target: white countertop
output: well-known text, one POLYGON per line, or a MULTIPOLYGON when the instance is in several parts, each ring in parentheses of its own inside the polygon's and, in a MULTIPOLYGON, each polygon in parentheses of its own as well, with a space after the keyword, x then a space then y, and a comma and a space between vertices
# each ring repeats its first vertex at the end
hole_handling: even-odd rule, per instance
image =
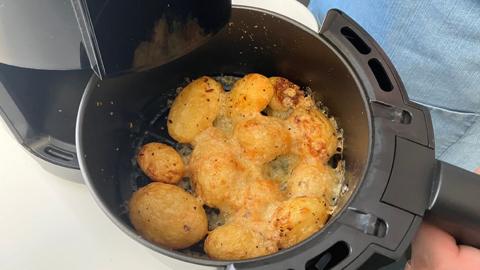
POLYGON ((62 179, 44 170, 40 165, 11 135, 2 118, 0 120, 0 269, 5 270, 60 270, 129 269, 155 270, 178 269, 216 269, 211 267, 204 267, 185 263, 156 253, 131 239, 115 226, 95 203, 85 185, 62 179))

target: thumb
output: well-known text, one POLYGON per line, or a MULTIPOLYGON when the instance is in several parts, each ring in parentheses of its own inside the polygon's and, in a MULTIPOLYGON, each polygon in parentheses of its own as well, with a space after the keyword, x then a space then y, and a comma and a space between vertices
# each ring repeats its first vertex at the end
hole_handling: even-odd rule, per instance
POLYGON ((459 251, 454 238, 446 233, 428 223, 423 222, 412 244, 412 252, 411 265, 412 269, 417 270, 444 269, 450 269, 451 264, 454 260, 455 256, 459 251))
POLYGON ((411 263, 410 259, 408 262, 407 260, 404 270, 414 270, 411 264, 411 263))

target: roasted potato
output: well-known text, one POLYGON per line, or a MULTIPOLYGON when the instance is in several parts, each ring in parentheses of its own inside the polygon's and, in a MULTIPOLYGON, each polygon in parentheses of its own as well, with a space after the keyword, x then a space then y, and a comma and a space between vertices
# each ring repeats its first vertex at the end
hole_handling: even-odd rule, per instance
POLYGON ((274 218, 275 227, 279 232, 280 239, 278 243, 279 248, 287 248, 296 244, 304 240, 322 228, 327 220, 329 214, 327 205, 324 200, 314 197, 297 197, 283 202, 276 211, 274 218))
POLYGON ((235 83, 230 93, 230 102, 231 114, 234 120, 245 118, 252 114, 260 112, 266 108, 270 101, 273 95, 273 87, 268 78, 259 74, 253 73, 245 76, 235 83))
POLYGON ((270 101, 269 106, 272 109, 276 111, 284 112, 298 104, 300 100, 304 98, 304 93, 299 86, 282 77, 270 77, 269 79, 273 87, 274 91, 273 97, 270 101))
POLYGON ((313 197, 317 197, 329 202, 331 199, 333 186, 336 184, 336 173, 332 168, 326 165, 318 164, 310 164, 303 162, 294 168, 291 176, 287 179, 286 188, 287 195, 291 198, 304 196, 313 197))
POLYGON ((165 144, 153 142, 155 143, 148 143, 142 147, 137 156, 137 162, 142 171, 153 181, 163 182, 165 183, 174 184, 178 183, 184 174, 185 166, 181 157, 175 149, 165 144))
POLYGON ((184 88, 175 99, 169 111, 167 126, 170 136, 180 143, 189 143, 202 131, 210 127, 220 111, 220 96, 223 91, 222 85, 210 77, 204 76, 193 81, 184 88))
POLYGON ((272 117, 267 117, 260 115, 240 122, 235 127, 234 132, 234 136, 238 141, 242 147, 245 155, 251 160, 258 162, 262 164, 271 161, 280 155, 285 154, 290 150, 290 136, 287 130, 284 126, 281 121, 272 117))
POLYGON ((243 217, 248 220, 255 221, 268 220, 271 208, 270 206, 284 200, 284 197, 279 187, 279 183, 272 180, 267 180, 259 179, 257 180, 249 181, 241 191, 240 189, 239 196, 241 201, 239 203, 241 211, 239 211, 243 217))
POLYGON ((155 243, 174 249, 181 249, 186 248, 194 244, 203 239, 207 232, 207 217, 201 203, 194 197, 179 187, 172 185, 158 182, 154 182, 136 191, 131 198, 129 202, 129 214, 131 222, 137 231, 146 239, 155 243))
POLYGON ((252 258, 267 255, 275 252, 278 250, 275 242, 266 240, 260 233, 256 232, 244 224, 230 223, 217 228, 209 234, 204 243, 204 249, 208 256, 214 259, 229 260, 235 260, 252 258))
POLYGON ((238 192, 237 187, 243 176, 244 170, 232 151, 230 144, 226 143, 226 138, 220 130, 212 127, 199 135, 194 142, 194 149, 192 153, 190 161, 191 179, 196 193, 208 206, 218 208, 224 211, 232 211, 238 208, 238 199, 234 199, 238 192))
POLYGON ((175 99, 168 115, 167 128, 172 138, 181 143, 188 143, 193 149, 191 154, 181 156, 171 147, 158 143, 151 143, 143 146, 137 157, 138 165, 154 182, 136 191, 129 202, 129 213, 132 224, 143 237, 155 243, 174 249, 185 249, 206 237, 210 221, 210 229, 204 243, 204 251, 211 259, 232 260, 245 259, 268 255, 292 246, 306 239, 323 227, 334 209, 329 204, 333 190, 337 191, 337 172, 327 165, 327 161, 336 151, 338 142, 336 124, 317 108, 312 97, 305 94, 299 86, 282 77, 268 77, 253 73, 245 76, 234 83, 231 91, 224 91, 221 85, 213 79, 205 76, 195 80, 185 87, 175 99), (172 184, 176 184, 184 175, 189 176, 193 195, 172 184), (208 219, 203 205, 218 209, 208 210, 208 219))
POLYGON ((337 140, 336 131, 329 119, 324 114, 318 110, 309 98, 305 98, 305 105, 302 105, 296 108, 286 121, 292 138, 292 144, 297 146, 293 148, 293 153, 314 161, 325 162, 335 153, 337 145, 337 140))

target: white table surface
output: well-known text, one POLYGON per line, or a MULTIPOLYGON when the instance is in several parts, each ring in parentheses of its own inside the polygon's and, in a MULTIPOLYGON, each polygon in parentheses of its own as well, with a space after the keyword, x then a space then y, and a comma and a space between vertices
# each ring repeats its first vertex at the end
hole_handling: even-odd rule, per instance
POLYGON ((0 117, 0 270, 50 270, 63 269, 76 270, 113 269, 117 270, 126 269, 158 270, 169 269, 216 269, 211 267, 204 267, 185 263, 153 252, 130 238, 114 225, 96 204, 90 195, 85 185, 62 179, 44 170, 39 164, 13 137, 0 117))

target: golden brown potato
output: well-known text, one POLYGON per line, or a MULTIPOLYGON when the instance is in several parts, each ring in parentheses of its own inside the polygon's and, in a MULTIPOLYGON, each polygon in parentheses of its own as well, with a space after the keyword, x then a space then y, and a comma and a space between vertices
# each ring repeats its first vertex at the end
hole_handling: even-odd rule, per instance
POLYGON ((326 165, 318 164, 309 164, 302 162, 293 170, 292 175, 288 178, 286 187, 287 195, 291 198, 304 196, 321 198, 326 201, 330 201, 332 194, 332 189, 336 181, 336 173, 332 168, 326 165))
POLYGON ((333 209, 326 202, 331 200, 333 189, 337 187, 337 173, 325 164, 336 151, 337 143, 336 124, 332 122, 316 106, 312 97, 304 95, 300 87, 282 77, 267 78, 263 75, 252 73, 237 81, 230 92, 224 92, 222 86, 211 78, 204 76, 192 82, 176 97, 168 116, 168 133, 177 141, 190 144, 193 148, 192 154, 182 158, 173 148, 159 143, 146 144, 137 156, 139 167, 155 182, 135 192, 129 203, 129 214, 133 225, 141 235, 152 242, 176 249, 189 247, 205 237, 210 222, 210 231, 204 243, 204 250, 210 258, 228 260, 245 259, 272 254, 280 249, 290 247, 306 239, 323 227, 333 209), (177 183, 185 174, 190 177, 194 195, 189 194, 179 187, 162 183, 177 183), (202 204, 220 209, 207 219, 202 204))
POLYGON ((218 208, 225 211, 232 211, 238 208, 237 200, 232 199, 238 194, 237 187, 237 182, 242 178, 243 168, 239 163, 231 150, 231 146, 226 141, 226 139, 221 131, 212 127, 200 134, 194 141, 194 149, 190 161, 191 179, 196 193, 208 206, 218 208))
POLYGON ((279 187, 279 183, 272 180, 266 180, 262 179, 260 180, 256 180, 248 182, 248 187, 245 192, 245 208, 259 206, 274 202, 279 201, 284 199, 279 187))
POLYGON ((301 107, 296 108, 286 121, 292 138, 292 145, 296 146, 292 152, 306 158, 312 158, 321 162, 326 162, 336 151, 337 142, 336 131, 329 119, 324 114, 318 110, 310 99, 306 98, 306 105, 301 107))
POLYGON ((263 236, 259 233, 242 224, 230 223, 219 227, 210 233, 205 241, 204 249, 208 256, 215 259, 228 260, 234 260, 252 258, 267 255, 275 252, 278 250, 275 242, 271 241, 266 241, 263 236))
POLYGON ((204 209, 197 199, 177 186, 157 182, 151 183, 135 192, 129 202, 129 214, 131 222, 137 231, 146 239, 155 243, 174 249, 181 249, 186 248, 194 244, 203 239, 207 232, 207 218, 204 209))
POLYGON ((142 147, 137 156, 137 161, 139 166, 146 175, 153 181, 162 182, 172 184, 177 184, 184 174, 185 168, 182 158, 175 149, 165 144, 159 143, 148 143, 142 147))
POLYGON ((299 100, 303 99, 304 95, 303 91, 301 91, 299 86, 282 77, 270 77, 269 79, 274 89, 274 93, 269 105, 270 108, 276 111, 286 111, 291 108, 298 104, 299 100))
POLYGON ((183 89, 175 99, 169 113, 167 126, 170 136, 180 143, 189 143, 202 131, 210 127, 220 111, 220 94, 224 91, 221 85, 210 77, 204 76, 193 81, 183 89))
POLYGON ((275 226, 280 233, 279 248, 287 248, 296 244, 304 240, 322 228, 327 220, 329 214, 327 204, 322 200, 315 197, 297 197, 283 202, 278 208, 274 217, 275 226))
POLYGON ((259 74, 253 73, 245 76, 235 83, 230 93, 232 115, 235 118, 242 118, 252 114, 253 113, 258 113, 265 109, 272 97, 273 93, 273 87, 268 78, 259 74))
POLYGON ((266 219, 270 213, 267 210, 271 204, 275 204, 283 200, 284 196, 280 190, 278 182, 270 180, 263 180, 259 180, 249 181, 245 186, 238 194, 240 198, 238 203, 241 214, 244 219, 252 221, 261 221, 266 219))
POLYGON ((235 127, 234 132, 234 136, 243 148, 244 153, 250 160, 258 162, 262 164, 270 161, 274 159, 278 156, 287 153, 290 149, 290 136, 287 130, 284 126, 281 121, 272 117, 267 117, 260 115, 253 118, 239 122, 235 127))

